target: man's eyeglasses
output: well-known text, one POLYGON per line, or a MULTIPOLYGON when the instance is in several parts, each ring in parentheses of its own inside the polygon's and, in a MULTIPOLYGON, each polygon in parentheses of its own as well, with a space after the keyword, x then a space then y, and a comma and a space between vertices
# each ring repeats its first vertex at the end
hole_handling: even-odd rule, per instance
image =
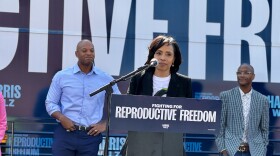
POLYGON ((242 76, 243 75, 247 76, 254 73, 250 72, 238 72, 240 71, 236 72, 237 76, 242 76))

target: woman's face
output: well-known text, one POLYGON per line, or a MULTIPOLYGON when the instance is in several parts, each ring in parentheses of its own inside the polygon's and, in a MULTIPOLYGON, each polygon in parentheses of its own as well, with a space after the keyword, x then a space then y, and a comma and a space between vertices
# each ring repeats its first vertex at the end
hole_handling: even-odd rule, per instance
POLYGON ((155 58, 157 59, 159 63, 157 67, 156 65, 156 71, 161 72, 168 73, 169 76, 170 72, 170 69, 172 65, 175 60, 174 48, 173 47, 171 44, 167 44, 167 43, 165 44, 155 52, 154 57, 155 58))

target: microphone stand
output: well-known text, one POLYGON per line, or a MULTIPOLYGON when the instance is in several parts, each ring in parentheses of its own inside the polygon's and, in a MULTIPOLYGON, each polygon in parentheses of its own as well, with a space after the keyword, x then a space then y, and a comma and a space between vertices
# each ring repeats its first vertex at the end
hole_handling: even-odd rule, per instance
POLYGON ((93 96, 98 93, 104 90, 105 90, 105 100, 104 105, 107 106, 107 121, 106 132, 105 143, 104 152, 104 156, 108 156, 109 137, 109 128, 110 122, 111 104, 111 99, 113 91, 112 86, 121 81, 125 81, 129 79, 143 71, 154 65, 147 64, 147 65, 142 66, 140 67, 136 70, 126 75, 112 81, 100 88, 93 92, 88 95, 93 96))

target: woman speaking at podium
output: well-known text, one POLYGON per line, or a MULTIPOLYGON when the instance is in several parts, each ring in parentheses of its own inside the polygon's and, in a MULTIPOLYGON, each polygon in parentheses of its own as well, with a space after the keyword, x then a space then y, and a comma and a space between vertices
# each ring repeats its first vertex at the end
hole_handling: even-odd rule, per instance
MULTIPOLYGON (((154 67, 149 68, 145 71, 135 76, 131 79, 130 84, 128 90, 128 94, 139 95, 170 97, 182 97, 191 98, 192 94, 191 79, 188 77, 178 73, 177 72, 182 61, 181 54, 179 47, 177 43, 172 37, 168 36, 160 35, 153 39, 149 47, 148 48, 149 52, 147 60, 145 64, 150 64, 150 61, 154 58, 158 60, 158 64, 154 67)), ((152 132, 141 132, 129 131, 126 144, 121 153, 125 153, 122 155, 133 156, 181 156, 185 155, 183 147, 183 133, 174 133, 152 132)))

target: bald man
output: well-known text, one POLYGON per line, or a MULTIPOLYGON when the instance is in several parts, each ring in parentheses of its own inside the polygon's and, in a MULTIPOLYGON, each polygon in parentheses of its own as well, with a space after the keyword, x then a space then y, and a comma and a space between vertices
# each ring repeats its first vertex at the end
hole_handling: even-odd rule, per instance
MULTIPOLYGON (((105 98, 105 91, 99 93, 94 96, 90 97, 89 94, 112 81, 114 78, 94 66, 95 52, 93 43, 89 40, 82 40, 77 45, 75 54, 78 59, 78 63, 69 68, 64 69, 56 73, 52 80, 45 103, 48 114, 57 120, 58 125, 54 133, 54 141, 52 147, 53 156, 97 156, 99 145, 102 141, 102 134, 106 129, 106 120, 103 115, 104 102, 105 98)), ((114 93, 120 94, 118 87, 114 84, 113 89, 114 93)))
POLYGON ((266 96, 263 95, 252 88, 252 82, 255 77, 254 69, 251 65, 247 64, 242 64, 238 69, 236 73, 239 86, 227 91, 221 92, 220 97, 222 101, 221 127, 220 134, 216 137, 216 142, 218 149, 223 156, 266 156, 268 142, 269 124, 269 104, 266 96))

